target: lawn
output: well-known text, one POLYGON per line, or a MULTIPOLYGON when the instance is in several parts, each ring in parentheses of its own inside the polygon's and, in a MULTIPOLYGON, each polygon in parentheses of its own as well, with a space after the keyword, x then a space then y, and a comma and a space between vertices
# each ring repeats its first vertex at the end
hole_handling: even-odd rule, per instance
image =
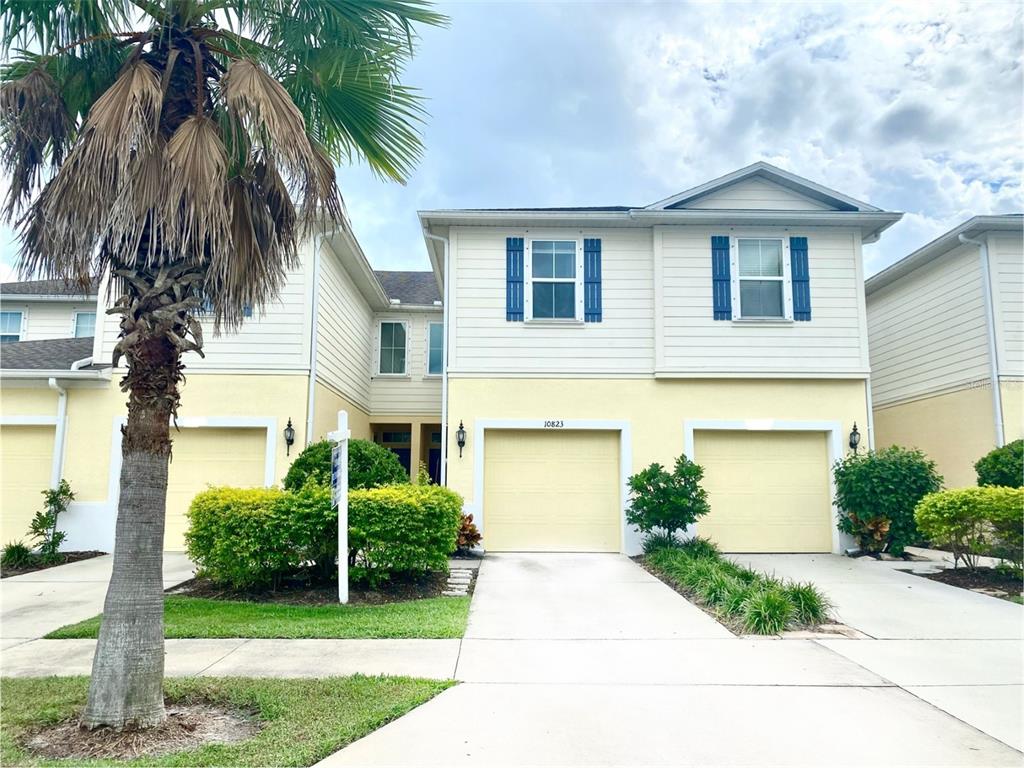
MULTIPOLYGON (((470 601, 470 597, 441 597, 373 605, 327 605, 307 606, 273 603, 231 601, 170 595, 165 600, 165 637, 174 639, 189 638, 342 638, 461 638, 465 631, 470 601)), ((60 628, 47 635, 48 639, 97 638, 101 619, 99 615, 90 619, 60 628)))
MULTIPOLYGON (((434 697, 453 683, 418 679, 356 676, 313 680, 196 679, 188 678, 164 680, 167 700, 181 703, 202 702, 224 705, 253 713, 263 726, 261 731, 249 739, 232 744, 210 745, 158 757, 138 758, 131 761, 101 760, 75 760, 74 765, 195 766, 309 766, 434 697)), ((31 758, 18 744, 22 735, 41 726, 56 724, 78 715, 86 700, 88 677, 8 678, 0 681, 0 718, 4 724, 0 737, 0 764, 30 766, 42 765, 67 766, 69 762, 31 758)))

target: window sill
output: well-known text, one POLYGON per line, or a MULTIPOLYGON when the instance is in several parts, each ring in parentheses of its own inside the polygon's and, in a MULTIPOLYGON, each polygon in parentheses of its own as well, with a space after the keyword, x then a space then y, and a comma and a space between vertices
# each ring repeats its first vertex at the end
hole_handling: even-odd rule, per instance
POLYGON ((585 326, 585 321, 573 318, 571 319, 567 318, 563 319, 555 318, 543 318, 535 319, 531 318, 524 321, 526 325, 548 326, 585 326))
POLYGON ((411 374, 391 374, 379 373, 375 374, 373 378, 378 378, 392 380, 411 380, 411 374))
POLYGON ((435 374, 427 373, 423 375, 423 379, 432 380, 439 380, 442 378, 442 374, 435 374))
POLYGON ((768 317, 762 318, 751 317, 749 318, 735 318, 731 321, 736 324, 753 325, 789 325, 794 324, 794 320, 787 318, 772 318, 768 317))

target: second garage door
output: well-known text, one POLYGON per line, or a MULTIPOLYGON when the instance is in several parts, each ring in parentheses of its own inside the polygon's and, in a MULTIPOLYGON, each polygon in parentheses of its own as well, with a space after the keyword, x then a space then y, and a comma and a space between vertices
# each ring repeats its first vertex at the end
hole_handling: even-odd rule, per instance
POLYGON ((705 470, 704 486, 708 493, 711 512, 697 522, 698 533, 715 541, 724 552, 829 552, 832 548, 832 515, 826 434, 822 432, 705 431, 695 433, 694 449, 695 459, 705 470))
POLYGON ((525 551, 620 552, 621 509, 618 432, 590 431, 487 430, 484 442, 484 548, 491 551, 525 551))

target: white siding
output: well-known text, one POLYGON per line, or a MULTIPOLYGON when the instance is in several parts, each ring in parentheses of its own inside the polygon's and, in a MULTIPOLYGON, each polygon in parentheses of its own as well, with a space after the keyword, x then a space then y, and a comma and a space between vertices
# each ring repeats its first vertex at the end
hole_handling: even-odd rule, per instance
POLYGON ((442 312, 396 312, 377 313, 373 318, 373 356, 369 368, 363 370, 374 376, 370 383, 372 416, 441 414, 441 377, 427 375, 428 323, 442 321, 442 312), (400 321, 405 323, 407 331, 406 348, 406 376, 382 376, 377 374, 379 363, 379 330, 381 321, 400 321))
POLYGON ((987 377, 989 373, 987 337, 978 249, 974 246, 960 246, 870 295, 867 300, 873 397, 877 406, 950 390, 987 377))
POLYGON ((12 300, 3 300, 0 306, 4 311, 19 311, 23 313, 21 341, 70 338, 74 337, 75 312, 97 312, 97 305, 95 301, 59 302, 19 302, 12 297, 12 300))
POLYGON ((581 235, 579 230, 532 232, 483 227, 459 227, 452 230, 452 287, 456 297, 448 311, 453 314, 451 371, 455 372, 482 373, 578 374, 585 373, 650 373, 653 368, 654 344, 654 298, 651 229, 628 229, 586 230, 581 236, 602 238, 602 322, 570 325, 536 324, 506 321, 506 238, 510 236, 564 237, 574 239, 581 235))
MULTIPOLYGON (((258 311, 245 321, 238 333, 225 333, 215 337, 212 320, 203 322, 205 360, 192 352, 184 356, 187 370, 196 371, 208 370, 285 371, 309 370, 310 300, 313 240, 309 240, 300 250, 301 264, 287 273, 287 280, 277 299, 268 306, 262 314, 258 311)), ((118 338, 119 316, 104 316, 102 326, 103 330, 99 345, 99 360, 109 361, 118 338)))
POLYGON ((768 180, 754 177, 744 180, 690 201, 681 207, 693 209, 730 209, 737 210, 748 209, 771 210, 833 210, 830 206, 801 195, 787 188, 768 180))
POLYGON ((1024 248, 1020 236, 1001 235, 989 237, 990 261, 992 272, 1000 372, 1002 376, 1019 377, 1024 376, 1024 248))
POLYGON ((332 249, 324 245, 321 256, 317 366, 317 378, 334 389, 351 402, 370 412, 370 381, 369 374, 373 352, 372 332, 373 312, 332 249))
POLYGON ((663 364, 666 371, 783 374, 857 374, 867 370, 866 344, 863 337, 861 299, 863 289, 860 265, 860 241, 857 232, 822 229, 782 230, 682 227, 662 228, 660 286, 663 305, 663 364), (711 241, 712 235, 807 236, 808 247, 812 320, 799 322, 753 323, 713 320, 711 241))

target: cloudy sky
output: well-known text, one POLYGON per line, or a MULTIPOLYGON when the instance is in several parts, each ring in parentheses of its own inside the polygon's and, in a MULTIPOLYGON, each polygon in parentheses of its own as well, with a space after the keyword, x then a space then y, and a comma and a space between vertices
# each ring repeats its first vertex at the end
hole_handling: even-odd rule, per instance
MULTIPOLYGON (((644 205, 761 159, 883 208, 906 212, 905 218, 865 252, 869 275, 973 215, 1022 211, 1022 2, 937 3, 742 3, 442 3, 452 22, 447 29, 425 30, 404 82, 423 89, 431 116, 424 130, 426 154, 407 186, 381 182, 361 166, 340 168, 340 182, 358 237, 377 268, 426 269, 427 262, 415 212, 425 208, 626 204, 644 205)), ((8 231, 0 233, 3 264, 9 269, 16 251, 8 231)))

